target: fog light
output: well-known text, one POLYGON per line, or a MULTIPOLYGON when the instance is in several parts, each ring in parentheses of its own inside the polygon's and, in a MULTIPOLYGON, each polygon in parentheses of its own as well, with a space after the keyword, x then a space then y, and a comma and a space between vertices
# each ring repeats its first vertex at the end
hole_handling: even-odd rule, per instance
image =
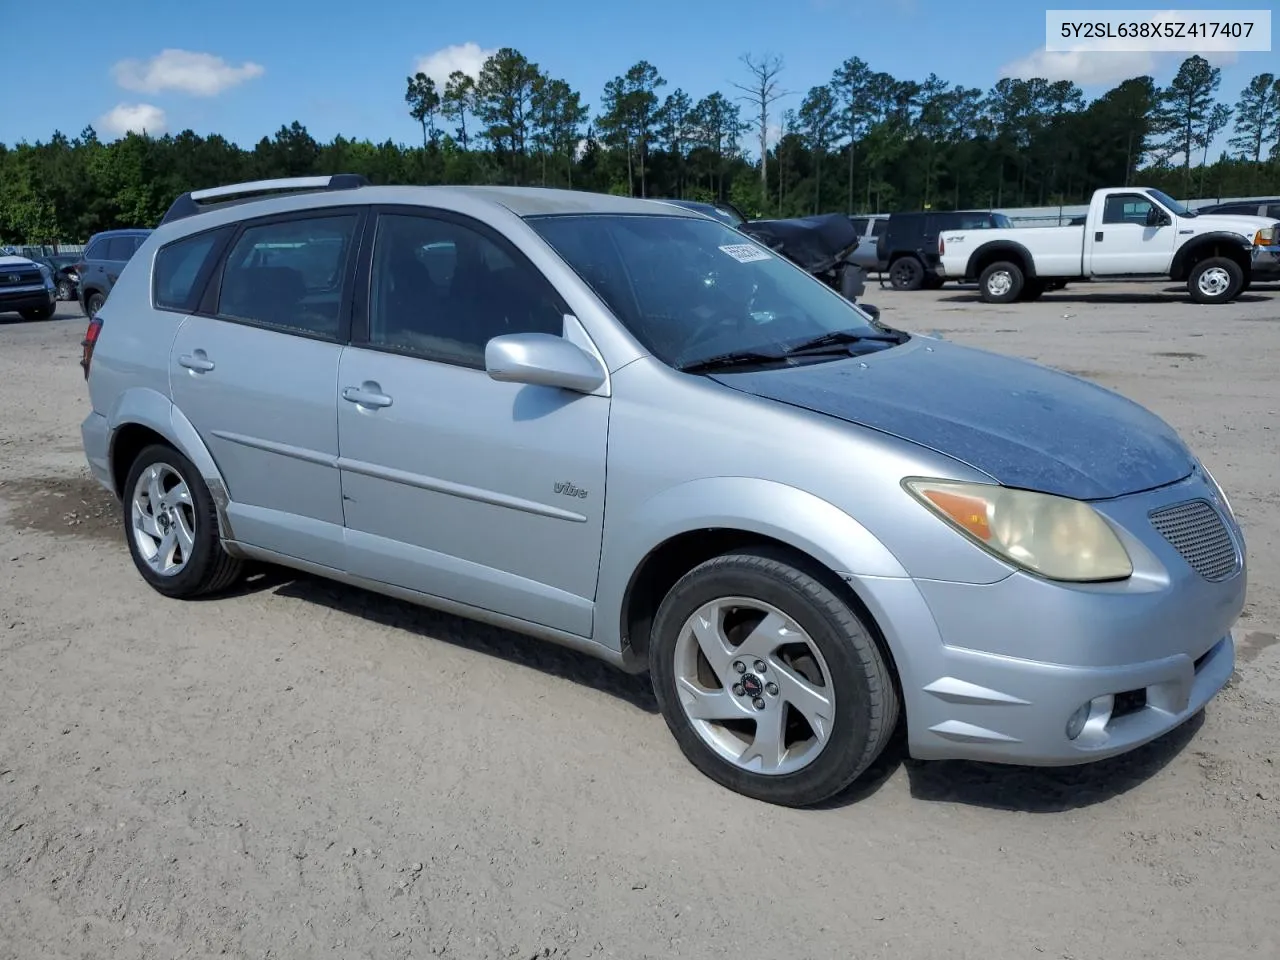
POLYGON ((1091 731, 1091 738, 1103 733, 1111 718, 1115 700, 1114 695, 1106 694, 1095 698, 1079 707, 1067 721, 1066 734, 1069 740, 1075 741, 1088 727, 1091 731))
POLYGON ((1071 716, 1067 722, 1066 731, 1067 738, 1074 741, 1081 733, 1089 717, 1092 705, 1092 702, 1086 702, 1079 707, 1071 716))

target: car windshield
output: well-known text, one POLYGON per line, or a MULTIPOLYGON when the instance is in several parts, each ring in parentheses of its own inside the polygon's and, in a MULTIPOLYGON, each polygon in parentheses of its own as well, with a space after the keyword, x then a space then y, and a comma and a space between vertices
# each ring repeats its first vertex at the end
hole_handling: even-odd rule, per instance
POLYGON ((886 329, 820 281, 742 233, 715 221, 680 216, 595 214, 530 217, 528 222, 595 292, 649 352, 668 365, 686 368, 723 355, 767 354, 777 356, 798 345, 830 334, 841 334, 846 342, 853 338, 885 338, 886 329))
POLYGON ((1156 200, 1167 209, 1177 216, 1187 218, 1197 216, 1197 213, 1184 206, 1177 201, 1157 189, 1152 189, 1147 191, 1150 196, 1156 200))

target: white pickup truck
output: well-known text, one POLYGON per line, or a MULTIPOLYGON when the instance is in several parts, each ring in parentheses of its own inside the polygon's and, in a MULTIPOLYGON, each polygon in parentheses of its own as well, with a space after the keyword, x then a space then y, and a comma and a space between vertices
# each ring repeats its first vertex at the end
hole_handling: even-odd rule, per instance
POLYGON ((978 281, 982 300, 992 303, 1030 300, 1071 280, 1168 278, 1185 282, 1193 300, 1214 305, 1230 301, 1250 285, 1257 253, 1273 251, 1280 242, 1280 221, 1248 215, 1198 215, 1160 191, 1147 187, 1103 188, 1094 192, 1083 226, 1005 228, 976 231, 949 230, 939 234, 939 275, 949 279, 978 281))

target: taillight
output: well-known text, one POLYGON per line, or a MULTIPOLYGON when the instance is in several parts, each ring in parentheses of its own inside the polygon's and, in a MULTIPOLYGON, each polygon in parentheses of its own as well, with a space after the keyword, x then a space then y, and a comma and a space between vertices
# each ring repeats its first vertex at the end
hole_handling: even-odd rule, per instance
POLYGON ((88 378, 93 351, 100 334, 102 326, 102 321, 97 315, 90 319, 84 338, 81 343, 83 354, 80 363, 83 369, 85 380, 88 378))
POLYGON ((945 254, 945 239, 940 233, 938 241, 938 253, 941 257, 941 255, 945 254))

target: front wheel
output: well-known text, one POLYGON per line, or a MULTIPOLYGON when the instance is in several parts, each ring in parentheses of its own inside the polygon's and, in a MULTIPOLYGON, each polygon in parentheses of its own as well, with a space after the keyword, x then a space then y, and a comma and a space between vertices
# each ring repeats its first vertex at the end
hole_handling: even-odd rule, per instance
POLYGON ((56 304, 51 304, 46 306, 32 309, 28 309, 20 311, 20 315, 26 322, 34 322, 47 320, 54 316, 56 308, 56 304))
POLYGON ((991 264, 982 271, 979 278, 980 291, 982 300, 989 303, 1008 303, 1020 297, 1025 280, 1022 269, 1014 262, 1000 261, 991 264))
POLYGON ((838 583, 821 570, 812 570, 779 552, 761 548, 721 555, 699 565, 682 577, 663 600, 654 623, 649 658, 655 692, 666 723, 687 759, 708 778, 747 797, 785 806, 808 806, 832 797, 860 776, 885 748, 899 717, 899 702, 893 679, 869 627, 841 595, 838 583))
POLYGON ((1192 269, 1187 281, 1188 290, 1193 300, 1203 304, 1218 304, 1225 303, 1235 298, 1241 290, 1245 279, 1243 269, 1233 260, 1223 257, 1213 257, 1199 261, 1192 269))
POLYGON ((75 295, 69 280, 60 280, 57 285, 56 290, 56 296, 58 300, 63 301, 74 299, 75 295))
POLYGON ((189 598, 226 589, 238 579, 243 563, 226 553, 219 535, 215 504, 200 475, 188 458, 169 446, 154 444, 144 449, 131 465, 123 490, 123 518, 131 554, 139 573, 159 594, 175 598, 189 598))

